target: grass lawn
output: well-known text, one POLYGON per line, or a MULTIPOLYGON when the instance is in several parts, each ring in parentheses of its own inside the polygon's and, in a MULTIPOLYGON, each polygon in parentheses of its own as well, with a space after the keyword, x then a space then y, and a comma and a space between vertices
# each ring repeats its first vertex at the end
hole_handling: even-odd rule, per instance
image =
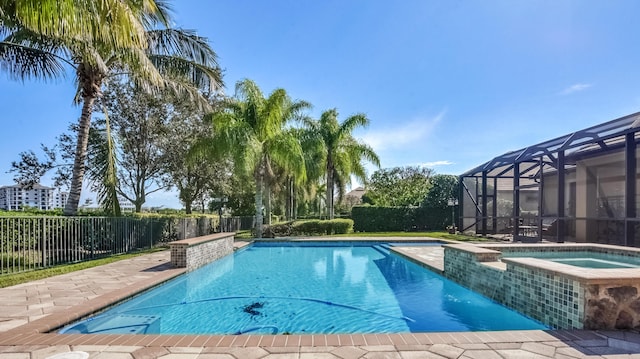
POLYGON ((363 232, 359 232, 327 236, 330 237, 424 237, 460 241, 486 241, 489 239, 482 237, 470 236, 462 234, 450 234, 446 231, 430 231, 426 232, 375 232, 371 233, 363 232))

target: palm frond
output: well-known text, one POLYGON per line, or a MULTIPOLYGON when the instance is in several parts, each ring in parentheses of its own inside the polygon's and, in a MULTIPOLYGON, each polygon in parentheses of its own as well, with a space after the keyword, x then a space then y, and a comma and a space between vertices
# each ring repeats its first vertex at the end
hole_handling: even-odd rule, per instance
POLYGON ((104 109, 105 119, 105 151, 104 155, 105 159, 104 167, 102 177, 102 185, 98 194, 98 198, 99 202, 105 211, 112 215, 117 216, 121 216, 121 209, 118 198, 118 181, 116 165, 116 153, 114 141, 112 136, 110 123, 106 108, 104 109))
POLYGON ((145 29, 137 16, 136 8, 140 1, 105 0, 98 1, 80 0, 59 0, 19 1, 5 0, 2 5, 13 4, 10 14, 4 16, 13 16, 21 25, 46 37, 59 38, 71 38, 87 42, 99 42, 112 45, 117 48, 134 47, 146 47, 145 29))
POLYGON ((256 137, 254 131, 248 123, 239 119, 238 113, 230 112, 222 112, 213 114, 208 117, 213 124, 213 138, 216 142, 215 147, 219 153, 230 153, 233 157, 236 164, 236 169, 244 174, 249 173, 256 167, 260 160, 262 153, 262 145, 256 137))
POLYGON ((138 49, 123 49, 115 56, 111 57, 109 64, 113 67, 121 67, 128 71, 129 78, 140 88, 147 92, 153 92, 163 88, 165 80, 160 72, 156 68, 143 49, 136 48, 138 49))
POLYGON ((365 159, 380 168, 380 160, 378 156, 373 149, 368 145, 364 143, 359 142, 351 137, 350 139, 345 145, 345 150, 348 151, 351 158, 365 159))
POLYGON ((266 98, 260 112, 261 121, 259 121, 256 127, 256 131, 262 139, 269 139, 277 135, 284 127, 286 112, 291 103, 289 97, 284 89, 276 89, 266 98))
POLYGON ((166 27, 171 27, 171 14, 173 11, 169 3, 163 0, 142 0, 140 10, 141 11, 140 18, 143 25, 146 29, 154 28, 155 26, 160 25, 166 27))
POLYGON ((162 75, 172 78, 182 78, 205 93, 211 93, 223 87, 221 70, 218 68, 213 68, 205 66, 193 61, 184 58, 166 55, 148 55, 150 61, 158 71, 162 75))
POLYGON ((17 80, 34 79, 38 79, 50 80, 63 77, 65 73, 65 69, 63 63, 59 57, 50 52, 4 41, 0 43, 0 69, 7 72, 10 78, 17 80))
POLYGON ((281 135, 274 138, 267 144, 269 151, 269 155, 273 162, 302 181, 306 180, 307 177, 305 165, 305 159, 302 147, 296 136, 294 131, 284 131, 281 135))
POLYGON ((148 50, 150 54, 172 56, 188 59, 200 65, 212 68, 218 67, 217 58, 216 54, 209 44, 207 38, 198 36, 193 30, 171 28, 161 29, 148 31, 147 35, 149 46, 148 50))
POLYGON ((357 114, 351 116, 344 120, 344 122, 340 125, 339 130, 339 138, 347 134, 349 135, 358 127, 367 127, 369 124, 369 119, 363 114, 357 114))

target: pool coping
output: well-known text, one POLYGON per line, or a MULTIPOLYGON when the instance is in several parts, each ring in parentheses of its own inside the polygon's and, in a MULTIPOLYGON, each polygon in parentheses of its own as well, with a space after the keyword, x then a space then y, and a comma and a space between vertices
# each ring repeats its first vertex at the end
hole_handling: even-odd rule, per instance
MULTIPOLYGON (((143 280, 116 290, 34 321, 0 333, 0 346, 9 346, 19 348, 34 348, 38 346, 113 346, 201 348, 205 347, 228 348, 282 348, 278 352, 299 352, 306 347, 332 347, 391 348, 395 350, 426 350, 426 346, 441 344, 474 345, 494 343, 498 346, 505 342, 528 343, 561 341, 586 344, 593 342, 601 346, 605 343, 612 344, 612 338, 623 343, 638 343, 640 337, 637 333, 617 332, 602 332, 567 330, 531 330, 509 331, 462 332, 374 334, 246 335, 142 335, 120 334, 66 334, 50 333, 50 331, 128 298, 140 292, 169 280, 184 273, 185 269, 166 268, 155 272, 152 279, 143 280)), ((337 241, 351 240, 338 237, 337 241)), ((640 346, 631 349, 640 351, 640 346)), ((389 241, 378 237, 378 241, 389 241)))

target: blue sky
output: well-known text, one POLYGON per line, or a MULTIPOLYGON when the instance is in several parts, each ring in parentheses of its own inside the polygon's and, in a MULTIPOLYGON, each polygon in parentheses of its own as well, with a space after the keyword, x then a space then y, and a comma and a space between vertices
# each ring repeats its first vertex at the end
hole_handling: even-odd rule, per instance
MULTIPOLYGON (((341 119, 361 111, 372 120, 369 128, 356 132, 357 137, 373 146, 380 156, 383 168, 412 165, 427 165, 438 173, 459 174, 502 153, 559 136, 640 110, 640 33, 637 22, 640 6, 638 1, 553 0, 545 1, 404 0, 399 2, 371 0, 276 0, 266 1, 222 0, 217 1, 175 0, 174 5, 176 26, 197 30, 199 35, 209 38, 225 71, 226 92, 232 95, 235 82, 244 78, 251 78, 267 93, 278 87, 285 88, 292 97, 309 101, 315 106, 310 115, 318 117, 323 110, 338 108, 341 119)), ((72 105, 74 88, 72 72, 67 79, 44 84, 36 81, 14 82, 0 72, 0 184, 12 184, 12 175, 5 173, 21 151, 38 148, 40 143, 51 144, 79 115, 80 109, 72 105)), ((154 193, 146 204, 179 207, 175 193, 154 193)))

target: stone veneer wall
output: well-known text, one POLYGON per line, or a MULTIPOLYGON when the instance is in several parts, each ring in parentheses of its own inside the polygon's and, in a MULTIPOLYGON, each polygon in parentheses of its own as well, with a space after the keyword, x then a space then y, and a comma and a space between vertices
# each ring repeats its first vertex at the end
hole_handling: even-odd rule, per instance
POLYGON ((586 296, 585 320, 584 325, 585 329, 640 329, 640 284, 637 280, 636 283, 624 284, 593 284, 587 285, 586 296))
POLYGON ((176 241, 169 243, 171 250, 171 262, 174 267, 185 268, 189 271, 194 270, 211 262, 227 255, 233 252, 233 245, 235 233, 220 233, 212 235, 176 241))

